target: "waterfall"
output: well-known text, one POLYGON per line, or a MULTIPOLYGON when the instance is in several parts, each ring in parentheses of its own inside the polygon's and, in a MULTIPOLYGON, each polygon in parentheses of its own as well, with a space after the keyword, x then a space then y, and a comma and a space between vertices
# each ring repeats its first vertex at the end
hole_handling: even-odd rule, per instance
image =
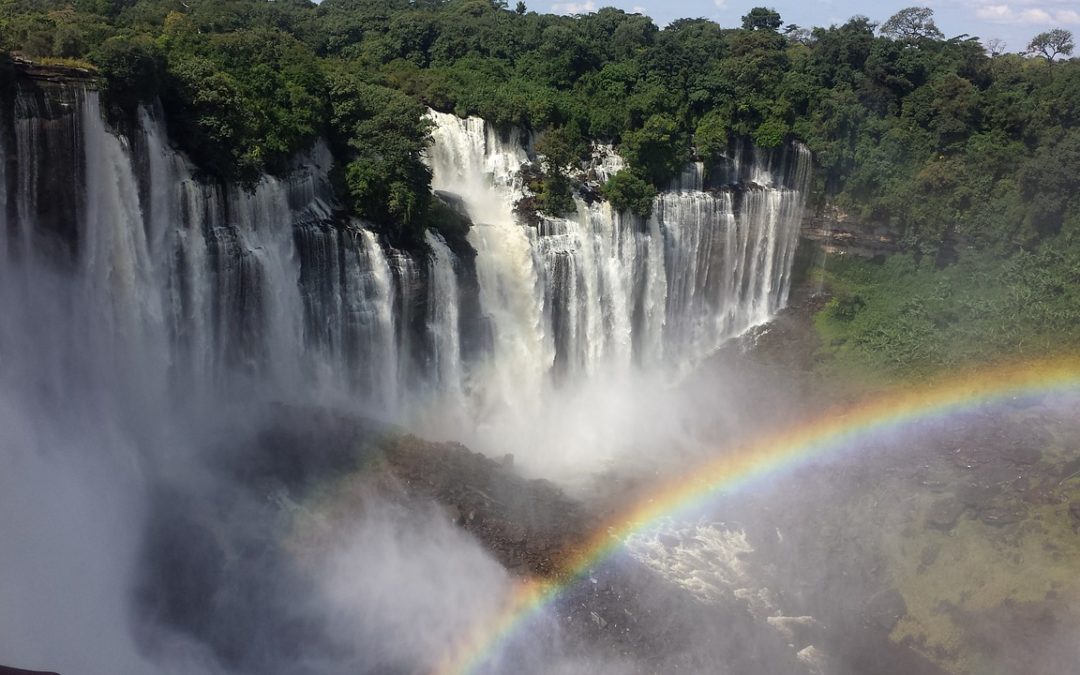
MULTIPOLYGON (((613 211, 608 203, 577 200, 577 213, 565 218, 543 218, 537 228, 518 223, 513 214, 514 202, 523 195, 516 173, 529 158, 526 140, 519 131, 503 137, 481 120, 432 112, 435 143, 429 155, 435 189, 459 196, 476 224, 469 238, 476 248, 483 314, 492 324, 496 345, 490 358, 521 387, 534 388, 552 367, 560 379, 572 379, 644 365, 685 368, 713 351, 724 341, 770 319, 786 303, 792 262, 809 179, 810 155, 802 145, 795 148, 795 169, 773 164, 769 154, 755 150, 748 165, 740 148, 733 155, 728 181, 740 184, 706 191, 705 166, 692 163, 654 203, 653 214, 647 221, 613 211), (521 367, 514 358, 525 356, 531 368, 521 367)), ((598 145, 589 178, 601 183, 624 165, 612 148, 598 145)))
MULTIPOLYGON (((123 379, 125 371, 140 371, 138 382, 149 383, 149 372, 161 371, 154 386, 163 389, 169 376, 206 392, 222 385, 227 369, 286 391, 300 383, 313 358, 306 350, 305 308, 295 227, 329 219, 328 152, 319 147, 285 179, 265 177, 250 191, 201 182, 185 158, 167 145, 160 111, 140 110, 137 126, 129 136, 116 133, 106 125, 96 91, 72 87, 18 90, 10 132, 17 142, 5 152, 4 219, 14 217, 4 228, 6 274, 32 279, 51 269, 73 277, 64 292, 83 325, 85 343, 78 350, 95 354, 103 381, 123 379)), ((71 353, 65 357, 87 365, 95 360, 71 353)))
MULTIPOLYGON (((70 377, 113 384, 139 405, 195 405, 223 391, 292 401, 323 391, 369 413, 496 452, 543 443, 543 435, 524 431, 538 424, 552 425, 551 401, 572 402, 575 392, 649 371, 673 377, 709 354, 725 340, 769 319, 785 304, 811 161, 805 147, 775 153, 736 149, 719 182, 700 164, 691 165, 655 201, 650 219, 615 212, 607 202, 577 199, 575 213, 526 226, 515 218, 515 202, 525 193, 518 171, 530 160, 531 138, 522 129, 499 132, 481 120, 432 112, 434 141, 427 155, 436 193, 463 206, 474 223, 465 241, 452 244, 434 231, 424 234, 422 250, 396 250, 369 224, 335 215, 329 150, 320 143, 279 177, 265 176, 249 189, 207 181, 168 141, 161 107, 144 107, 123 135, 107 125, 96 92, 73 85, 19 87, 0 132, 0 249, 4 307, 19 307, 21 326, 40 325, 38 341, 55 354, 34 377, 59 391, 70 377), (81 341, 47 331, 55 316, 67 313, 81 341), (46 315, 21 301, 56 283, 46 315)), ((582 179, 596 186, 624 166, 613 147, 596 146, 594 163, 582 179)), ((0 330, 0 358, 26 348, 24 331, 8 322, 0 330)))
POLYGON ((783 184, 786 167, 773 168, 756 152, 757 161, 749 167, 750 179, 744 189, 704 191, 704 167, 700 164, 690 165, 677 182, 674 190, 660 194, 654 205, 654 219, 659 222, 666 239, 670 293, 667 299, 668 329, 665 336, 670 352, 691 360, 713 351, 724 341, 768 320, 785 305, 790 287, 790 276, 809 180, 810 153, 804 146, 795 146, 796 167, 788 185, 783 184))
POLYGON ((437 389, 442 388, 452 400, 461 401, 464 397, 464 376, 461 341, 458 272, 455 268, 455 257, 440 235, 429 232, 424 237, 432 252, 430 263, 426 324, 431 347, 431 376, 437 389))
MULTIPOLYGON (((524 194, 519 169, 530 160, 531 139, 520 130, 498 131, 480 120, 432 112, 434 142, 427 155, 437 193, 465 209, 475 224, 467 237, 475 252, 478 315, 489 337, 488 347, 476 358, 461 361, 466 422, 452 433, 478 449, 491 452, 519 451, 535 466, 558 465, 578 473, 632 446, 669 443, 641 425, 641 420, 660 413, 648 402, 657 387, 673 381, 728 340, 772 318, 785 304, 809 177, 810 155, 802 146, 770 153, 736 146, 717 176, 708 176, 702 163, 689 165, 667 190, 656 195, 650 219, 615 212, 607 202, 576 199, 576 212, 563 218, 543 217, 533 226, 515 218, 515 204, 524 194)), ((596 145, 592 165, 576 178, 596 187, 624 166, 613 147, 596 145)), ((449 252, 435 244, 434 260, 445 260, 449 252)), ((447 303, 439 297, 429 289, 430 302, 447 303)))
MULTIPOLYGON (((326 453, 291 420, 311 416, 310 426, 334 426, 339 412, 385 419, 426 436, 459 440, 489 455, 517 454, 516 467, 556 479, 586 474, 625 449, 654 453, 672 451, 684 406, 663 388, 726 339, 770 318, 786 301, 810 154, 735 152, 726 185, 714 189, 702 165, 692 165, 655 202, 650 219, 615 212, 607 202, 577 199, 575 213, 526 225, 515 218, 515 203, 524 193, 519 171, 532 152, 529 133, 437 113, 429 159, 438 196, 463 207, 474 223, 465 238, 432 229, 406 251, 370 223, 343 215, 331 184, 332 156, 319 142, 281 173, 242 187, 209 179, 169 142, 163 107, 149 105, 114 123, 93 86, 21 77, 0 92, 0 501, 0 607, 0 651, 8 661, 66 672, 121 674, 172 671, 147 661, 175 651, 196 666, 211 659, 252 658, 245 672, 289 669, 277 656, 304 657, 302 668, 322 672, 353 639, 320 641, 322 626, 293 608, 293 580, 277 563, 296 542, 269 540, 245 527, 250 519, 278 533, 289 519, 314 516, 287 491, 320 493, 323 479, 300 475, 315 465, 337 478, 337 458, 369 438, 352 436, 356 418, 328 435, 326 453), (278 579, 289 595, 263 594, 265 575, 278 579), (146 586, 169 585, 171 594, 145 596, 146 586), (295 470, 297 488, 280 484, 279 476, 295 470), (296 638, 268 647, 268 636, 296 638), (204 615, 215 621, 189 634, 204 615)), ((588 181, 603 181, 623 165, 614 149, 599 147, 588 181)), ((455 537, 442 512, 430 515, 455 537)))
POLYGON ((540 403, 548 372, 554 357, 554 346, 544 324, 545 305, 534 248, 527 232, 517 224, 513 214, 515 197, 521 194, 517 175, 522 164, 528 160, 520 134, 515 129, 504 139, 489 125, 476 118, 464 119, 432 111, 435 120, 434 143, 428 155, 433 171, 432 187, 436 190, 455 193, 462 198, 474 222, 467 239, 475 250, 481 312, 490 329, 490 355, 476 366, 481 372, 477 378, 482 384, 476 391, 476 408, 482 418, 507 412, 522 419, 527 418, 540 403))
POLYGON ((398 360, 400 346, 395 338, 395 318, 393 308, 394 280, 390 264, 374 234, 366 229, 360 232, 362 244, 357 262, 358 273, 363 279, 361 286, 365 292, 360 296, 357 311, 368 316, 363 323, 366 334, 361 341, 365 353, 360 357, 369 364, 369 378, 364 384, 368 391, 377 392, 378 399, 384 412, 393 410, 397 400, 397 387, 401 370, 398 360))
MULTIPOLYGON (((6 146, 5 134, 0 132, 0 262, 10 260, 11 255, 9 239, 8 205, 9 201, 8 194, 7 171, 6 164, 10 154, 6 146)), ((5 127, 2 114, 0 114, 0 131, 5 127)), ((4 272, 0 271, 0 276, 4 272)))

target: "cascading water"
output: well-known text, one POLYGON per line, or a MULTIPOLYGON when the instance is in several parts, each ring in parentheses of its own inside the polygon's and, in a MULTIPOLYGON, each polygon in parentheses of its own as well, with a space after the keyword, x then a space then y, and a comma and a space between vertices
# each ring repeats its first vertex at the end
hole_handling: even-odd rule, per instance
MULTIPOLYGON (((473 425, 456 431, 473 446, 494 452, 511 448, 558 463, 563 458, 579 469, 593 458, 608 456, 629 440, 611 430, 632 427, 627 421, 642 416, 641 399, 626 392, 669 381, 729 339, 769 319, 785 304, 809 176, 810 156, 804 147, 795 147, 793 167, 771 162, 769 154, 736 150, 719 187, 707 190, 704 166, 691 164, 670 190, 657 195, 650 219, 617 213, 607 203, 576 200, 577 213, 567 218, 542 218, 536 227, 521 224, 514 216, 515 202, 524 194, 518 172, 529 159, 528 139, 517 130, 503 136, 481 120, 432 112, 434 143, 428 155, 435 190, 462 204, 475 224, 470 233, 479 287, 479 313, 489 325, 492 347, 477 361, 465 363, 473 425)), ((611 147, 598 146, 586 180, 601 182, 623 166, 611 147)))
MULTIPOLYGON (((482 121, 437 114, 430 157, 436 191, 457 194, 474 222, 465 242, 428 231, 424 251, 397 251, 368 224, 335 214, 328 149, 318 144, 283 177, 265 177, 249 190, 207 181, 169 144, 161 108, 145 107, 118 134, 106 121, 97 92, 77 84, 24 82, 0 93, 0 360, 0 530, 6 537, 0 553, 0 606, 20 607, 17 626, 0 614, 0 646, 8 657, 78 673, 151 673, 126 627, 150 492, 170 506, 154 482, 191 472, 197 453, 213 454, 224 429, 244 429, 279 403, 326 404, 398 421, 428 436, 455 438, 490 454, 517 453, 522 467, 549 474, 587 471, 625 445, 664 449, 670 439, 657 437, 656 415, 670 414, 650 392, 728 337, 770 317, 785 301, 808 161, 800 151, 796 180, 782 180, 765 164, 755 166, 760 185, 706 192, 700 167, 693 167, 675 188, 658 196, 650 220, 613 212, 608 204, 578 202, 575 216, 527 226, 514 220, 514 203, 522 193, 517 171, 529 157, 528 136, 518 131, 502 137, 482 121), (79 635, 80 643, 57 662, 54 646, 33 636, 79 635), (111 638, 88 645, 98 623, 109 624, 111 638), (34 512, 33 533, 14 514, 34 512), (94 580, 92 594, 75 582, 85 573, 94 580)), ((600 179, 618 169, 621 160, 609 149, 592 173, 600 179)))
MULTIPOLYGON (((684 366, 706 355, 725 340, 769 319, 786 302, 790 272, 809 176, 809 154, 801 145, 795 149, 796 168, 786 185, 783 167, 774 170, 758 152, 750 165, 743 165, 737 152, 731 178, 745 187, 706 191, 703 165, 691 164, 670 190, 657 196, 652 215, 646 222, 629 214, 616 214, 607 203, 577 201, 577 214, 565 219, 545 218, 536 229, 516 223, 512 205, 521 195, 516 173, 529 158, 518 133, 504 139, 482 121, 433 112, 435 143, 429 155, 435 189, 459 195, 477 226, 469 238, 477 247, 483 310, 499 340, 502 335, 510 344, 492 354, 495 362, 526 352, 541 371, 510 368, 518 387, 539 387, 531 378, 546 376, 550 362, 568 378, 582 377, 611 368, 623 370, 634 364, 684 366), (532 298, 523 297, 529 286, 536 287, 532 298)), ((610 148, 600 147, 593 175, 603 181, 622 166, 610 148)))
MULTIPOLYGON (((284 178, 265 177, 250 191, 200 181, 186 159, 168 146, 161 110, 143 109, 126 137, 108 129, 95 92, 70 86, 19 89, 5 141, 3 249, 12 273, 33 276, 39 267, 69 264, 80 291, 69 301, 87 315, 86 337, 114 357, 103 370, 114 378, 127 369, 158 375, 136 378, 163 396, 172 382, 183 382, 183 391, 206 393, 241 383, 255 384, 262 395, 289 399, 306 391, 327 391, 371 413, 417 425, 423 432, 461 438, 484 450, 529 452, 546 440, 530 431, 554 398, 572 399, 570 392, 645 370, 676 373, 755 324, 768 320, 785 303, 808 175, 809 154, 797 147, 792 168, 771 166, 762 152, 745 162, 737 152, 722 188, 706 190, 704 168, 692 164, 668 191, 658 194, 649 220, 614 212, 608 203, 577 201, 577 213, 567 218, 543 218, 535 228, 518 223, 513 208, 523 193, 518 171, 529 158, 529 137, 518 130, 501 135, 483 121, 431 112, 435 125, 429 157, 436 192, 458 196, 474 223, 466 238, 475 255, 453 249, 439 234, 427 233, 424 254, 394 250, 363 222, 336 220, 327 176, 332 160, 324 146, 317 146, 284 178), (75 157, 61 176, 54 169, 60 151, 75 157), (68 198, 49 198, 60 182, 68 198)), ((612 149, 599 146, 591 180, 603 180, 623 165, 612 149)))
POLYGON ((790 284, 790 273, 803 211, 810 156, 803 146, 796 146, 795 189, 778 185, 761 163, 754 165, 754 178, 767 184, 757 183, 740 192, 705 192, 699 188, 704 182, 701 165, 693 165, 683 177, 678 190, 659 195, 654 206, 654 215, 667 237, 666 256, 670 291, 667 300, 668 329, 666 337, 670 352, 692 360, 710 352, 723 341, 770 319, 786 302, 790 284))
POLYGON ((459 301, 459 287, 454 255, 440 235, 429 232, 425 236, 425 241, 433 253, 430 264, 427 305, 427 327, 431 348, 432 376, 436 383, 442 383, 445 388, 445 392, 439 392, 454 401, 462 401, 465 397, 461 339, 459 301))
POLYGON ((472 367, 477 371, 474 408, 480 420, 506 414, 525 420, 540 405, 545 378, 554 357, 553 343, 544 326, 544 299, 535 261, 535 252, 526 230, 518 226, 513 215, 514 202, 521 193, 517 173, 528 157, 519 134, 513 132, 504 140, 480 119, 459 119, 453 115, 431 112, 436 124, 433 133, 434 142, 429 155, 433 170, 432 189, 458 194, 464 202, 474 223, 467 239, 475 250, 481 312, 490 332, 490 354, 472 367))

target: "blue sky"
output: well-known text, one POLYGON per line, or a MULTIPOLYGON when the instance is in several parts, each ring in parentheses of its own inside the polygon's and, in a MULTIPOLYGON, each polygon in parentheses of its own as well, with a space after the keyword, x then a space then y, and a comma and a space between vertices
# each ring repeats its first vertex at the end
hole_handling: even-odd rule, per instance
POLYGON ((853 15, 863 14, 878 22, 883 21, 900 9, 914 4, 931 7, 935 12, 936 23, 948 38, 965 33, 984 39, 997 38, 1006 41, 1008 52, 1023 51, 1033 35, 1052 27, 1060 27, 1072 30, 1080 36, 1080 0, 902 0, 864 1, 848 0, 565 0, 561 2, 549 0, 525 0, 530 9, 563 13, 589 12, 604 6, 613 6, 650 15, 659 26, 681 17, 706 17, 726 26, 738 26, 741 16, 754 6, 769 6, 780 12, 785 22, 809 27, 843 22, 853 15))

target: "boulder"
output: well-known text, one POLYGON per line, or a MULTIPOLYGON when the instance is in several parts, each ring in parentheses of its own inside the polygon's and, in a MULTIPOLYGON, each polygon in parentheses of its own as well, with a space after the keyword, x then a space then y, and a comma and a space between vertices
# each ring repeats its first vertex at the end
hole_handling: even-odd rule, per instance
POLYGON ((900 593, 894 589, 887 589, 876 594, 870 598, 864 609, 867 621, 878 626, 890 633, 897 623, 907 612, 906 603, 900 593))
POLYGON ((950 531, 956 524, 966 508, 965 504, 958 499, 950 498, 946 498, 937 501, 932 504, 927 512, 926 521, 926 526, 943 531, 950 531))
POLYGON ((1080 501, 1072 501, 1069 505, 1068 511, 1073 524, 1073 531, 1080 531, 1080 501))
POLYGON ((978 518, 986 524, 1000 526, 1016 523, 1024 519, 1026 515, 1025 509, 1020 505, 1013 502, 991 505, 981 508, 977 512, 978 518))

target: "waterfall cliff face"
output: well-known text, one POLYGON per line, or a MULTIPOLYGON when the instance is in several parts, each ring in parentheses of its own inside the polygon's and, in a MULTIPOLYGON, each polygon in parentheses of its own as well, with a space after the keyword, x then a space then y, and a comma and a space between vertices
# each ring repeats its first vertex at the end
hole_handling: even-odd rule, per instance
MULTIPOLYGON (((8 377, 19 374, 40 391, 61 390, 72 377, 96 383, 137 406, 198 402, 214 391, 253 391, 278 400, 318 393, 433 434, 460 437, 490 451, 514 449, 513 436, 537 424, 555 389, 565 392, 643 369, 671 372, 701 359, 725 340, 768 318, 784 304, 808 176, 809 154, 796 148, 789 166, 736 157, 722 188, 706 190, 703 167, 691 166, 669 191, 659 194, 649 220, 614 212, 606 202, 579 202, 572 218, 545 218, 535 227, 518 224, 512 210, 522 191, 518 171, 529 158, 530 140, 523 132, 498 133, 482 121, 432 113, 435 124, 429 158, 437 192, 456 195, 473 221, 466 252, 429 231, 424 252, 396 251, 364 223, 334 217, 326 147, 316 147, 283 178, 265 177, 250 190, 207 182, 167 141, 161 110, 144 108, 122 135, 106 125, 96 91, 73 85, 21 85, 0 109, 0 302, 6 319, 0 327, 0 366, 8 377)), ((618 156, 600 147, 594 174, 602 178, 620 168, 618 156)))
MULTIPOLYGON (((306 327, 295 228, 314 227, 328 216, 325 151, 317 151, 285 181, 265 177, 250 193, 199 182, 184 159, 167 146, 159 115, 142 110, 136 130, 125 137, 106 127, 96 92, 73 87, 58 91, 19 91, 6 135, 15 141, 4 148, 5 220, 1 241, 7 256, 2 269, 9 294, 33 298, 45 277, 68 278, 48 302, 70 304, 71 322, 91 344, 80 350, 93 358, 58 352, 57 359, 71 359, 80 367, 103 367, 114 378, 131 368, 139 372, 138 382, 164 389, 174 378, 202 390, 217 387, 224 372, 258 373, 260 380, 292 385, 300 375, 306 327)), ((10 296, 12 309, 33 325, 35 308, 10 296)))
MULTIPOLYGON (((607 370, 646 365, 685 366, 715 350, 723 341, 765 321, 785 304, 790 285, 790 272, 809 179, 810 153, 798 145, 792 167, 755 152, 748 163, 736 152, 722 188, 706 190, 703 165, 690 165, 670 189, 656 196, 652 215, 648 220, 614 212, 608 203, 577 200, 577 213, 565 219, 544 218, 536 228, 519 225, 512 215, 514 202, 523 195, 516 174, 529 156, 518 133, 504 138, 482 121, 433 112, 435 143, 430 152, 434 188, 459 195, 476 224, 469 237, 476 249, 483 315, 490 321, 496 345, 492 358, 505 362, 503 372, 512 376, 515 390, 538 388, 551 371, 573 380, 607 370), (515 356, 527 360, 529 368, 512 363, 515 356)), ((594 174, 602 181, 621 167, 610 148, 599 148, 594 174)))

